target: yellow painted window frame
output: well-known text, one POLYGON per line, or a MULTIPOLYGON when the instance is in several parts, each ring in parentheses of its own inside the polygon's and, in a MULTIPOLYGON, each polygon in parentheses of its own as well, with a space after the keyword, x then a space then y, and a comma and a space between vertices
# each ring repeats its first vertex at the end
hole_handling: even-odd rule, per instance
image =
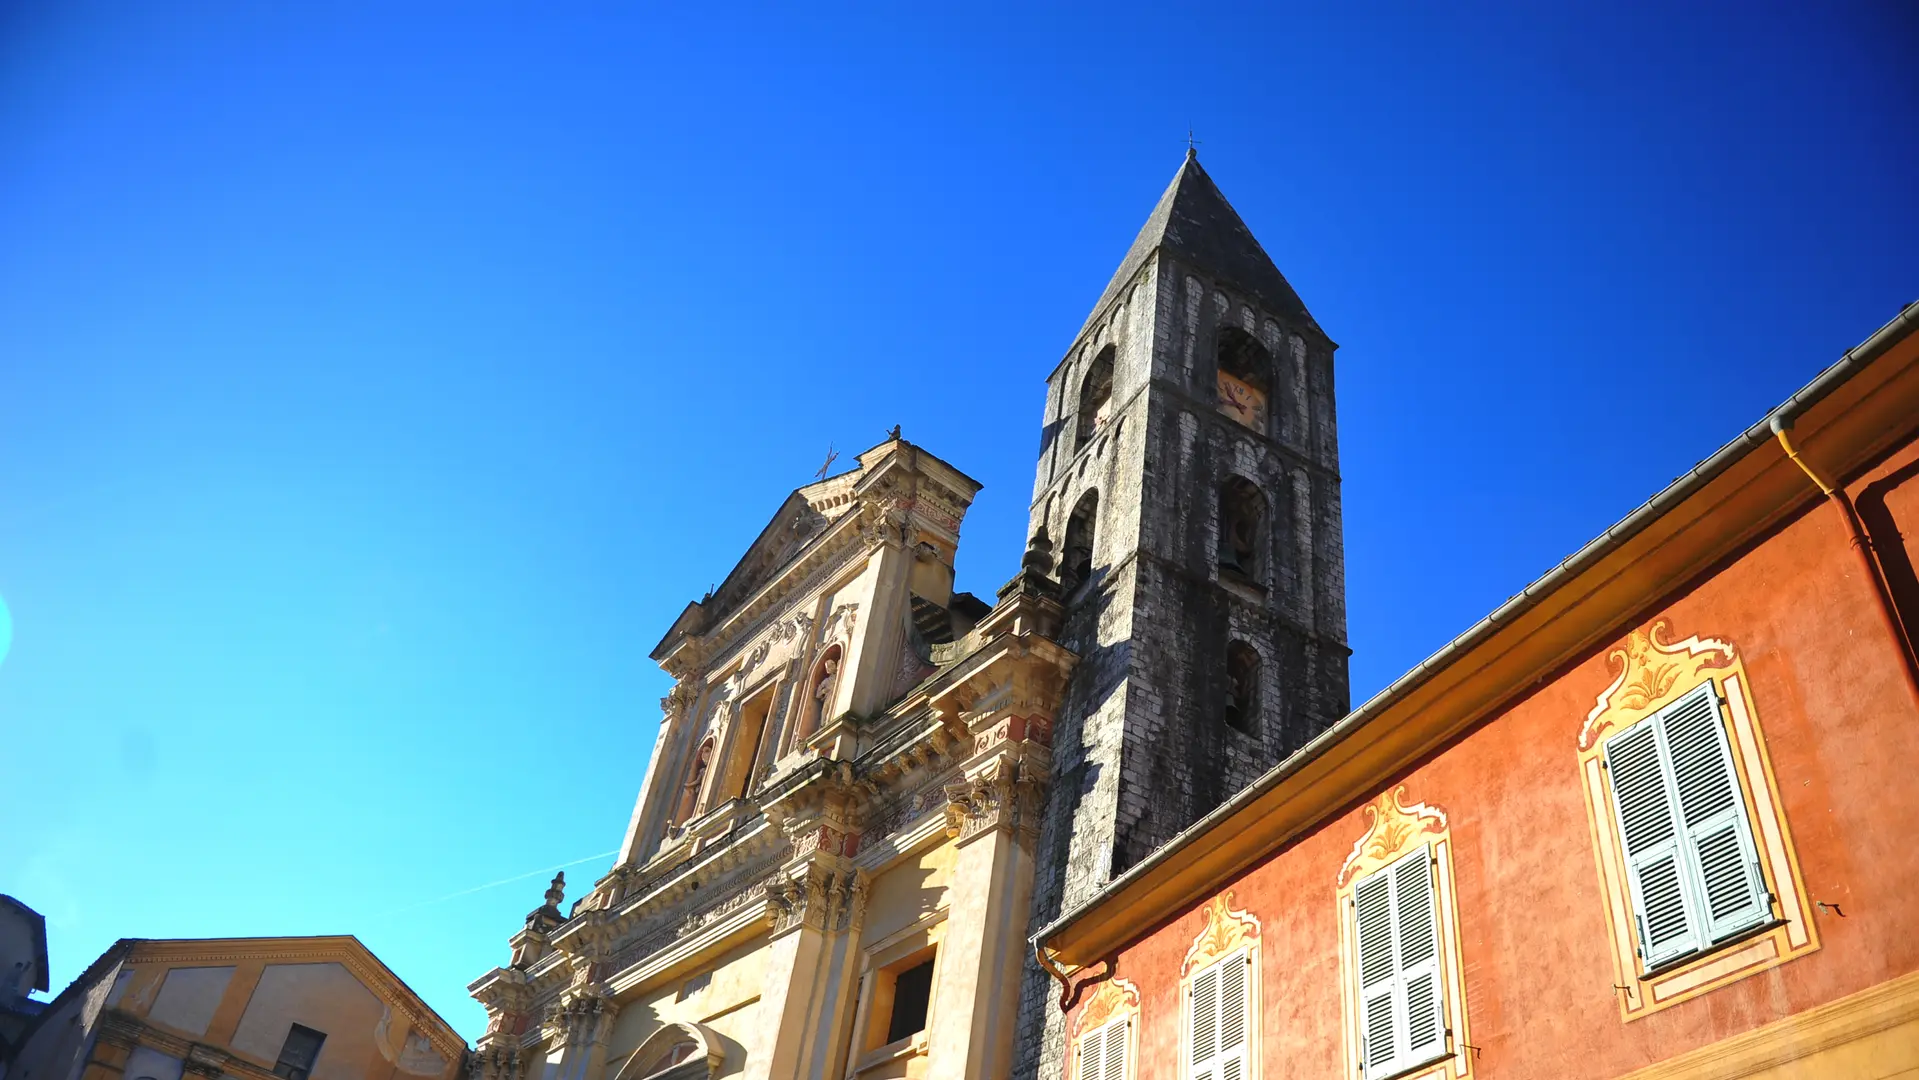
POLYGON ((1099 1031, 1115 1023, 1126 1023, 1125 1048, 1123 1059, 1122 1080, 1129 1080, 1138 1074, 1138 1063, 1140 997, 1137 985, 1128 980, 1117 976, 1101 983, 1087 1002, 1073 1017, 1070 1043, 1072 1052, 1065 1080, 1081 1080, 1082 1053, 1087 1040, 1099 1031))
POLYGON ((1773 770, 1741 657, 1730 641, 1698 635, 1670 642, 1670 620, 1661 618, 1633 631, 1607 657, 1616 677, 1597 697, 1580 730, 1577 746, 1589 828, 1609 934, 1616 995, 1624 1022, 1636 1020, 1817 950, 1820 944, 1773 770), (1605 740, 1648 719, 1710 678, 1720 701, 1745 810, 1777 921, 1766 929, 1710 947, 1689 959, 1645 975, 1638 956, 1624 853, 1614 815, 1610 782, 1603 767, 1605 740))
POLYGON ((1249 959, 1247 1022, 1247 1068, 1245 1080, 1256 1080, 1262 1071, 1261 1051, 1262 985, 1260 920, 1248 911, 1232 907, 1232 890, 1228 889, 1215 896, 1202 907, 1204 921, 1182 962, 1180 973, 1180 1006, 1177 1031, 1180 1077, 1189 1079, 1192 1074, 1189 1031, 1192 1009, 1192 984, 1195 976, 1229 955, 1244 951, 1249 959))
POLYGON ((1442 808, 1418 802, 1406 803, 1406 785, 1400 783, 1377 797, 1363 809, 1369 816, 1369 828, 1355 843, 1336 879, 1345 1074, 1355 1079, 1363 1077, 1361 1026, 1361 988, 1354 917, 1357 883, 1389 866, 1417 847, 1429 846, 1434 860, 1433 875, 1448 1056, 1394 1075, 1410 1080, 1466 1080, 1473 1076, 1473 1055, 1467 1025, 1461 944, 1449 818, 1442 808))

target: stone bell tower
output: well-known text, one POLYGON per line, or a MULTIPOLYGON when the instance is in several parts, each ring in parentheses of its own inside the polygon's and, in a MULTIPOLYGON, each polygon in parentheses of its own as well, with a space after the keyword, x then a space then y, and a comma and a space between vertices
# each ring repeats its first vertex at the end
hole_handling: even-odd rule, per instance
MULTIPOLYGON (((1034 928, 1077 905, 1342 716, 1349 707, 1341 518, 1331 342, 1190 151, 1049 382, 1029 533, 1044 529, 1060 551, 1058 571, 1066 612, 1060 643, 1081 656, 1055 721, 1055 785, 1038 840, 1034 928)), ((1019 1076, 1059 1076, 1064 1052, 1059 1015, 1037 966, 1029 961, 1021 1001, 1019 1076)))

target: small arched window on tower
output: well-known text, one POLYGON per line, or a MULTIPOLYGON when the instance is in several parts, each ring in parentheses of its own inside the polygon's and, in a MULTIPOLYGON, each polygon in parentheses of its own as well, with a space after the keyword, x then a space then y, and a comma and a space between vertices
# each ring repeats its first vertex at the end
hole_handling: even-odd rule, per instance
POLYGON ((1244 641, 1234 641, 1228 645, 1226 656, 1227 691, 1223 717, 1227 726, 1244 734, 1254 735, 1258 732, 1259 709, 1260 658, 1255 650, 1244 641))
POLYGON ((710 766, 714 748, 714 739, 709 736, 698 748, 680 793, 673 819, 674 826, 682 825, 693 817, 697 810, 701 792, 710 766))
POLYGON ((837 688, 843 653, 840 644, 834 644, 823 653, 806 684, 806 697, 801 703, 801 721, 795 733, 793 750, 803 749, 807 739, 813 736, 828 717, 825 712, 831 707, 837 688))
POLYGON ((1246 582, 1261 583, 1264 579, 1264 552, 1267 545, 1267 501, 1260 487, 1243 477, 1231 476, 1220 489, 1217 561, 1221 575, 1235 575, 1246 582))
POLYGON ((1092 576, 1096 521, 1098 512, 1098 493, 1089 489, 1078 501, 1067 523, 1061 563, 1061 587, 1064 594, 1071 596, 1080 585, 1092 576))
POLYGON ((1273 361, 1269 352, 1252 335, 1237 327, 1225 326, 1217 334, 1217 392, 1221 413, 1252 430, 1266 434, 1273 361))
POLYGON ((1073 449, 1076 453, 1088 444, 1101 426, 1107 421, 1112 390, 1115 349, 1111 344, 1100 351, 1090 366, 1080 386, 1078 415, 1073 449))

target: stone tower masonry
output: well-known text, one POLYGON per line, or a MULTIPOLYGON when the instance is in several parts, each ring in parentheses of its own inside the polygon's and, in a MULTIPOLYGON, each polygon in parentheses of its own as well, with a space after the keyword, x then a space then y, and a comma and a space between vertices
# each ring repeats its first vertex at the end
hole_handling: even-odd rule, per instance
MULTIPOLYGON (((1055 784, 1039 834, 1032 926, 1036 929, 1070 910, 1342 716, 1349 707, 1341 516, 1331 342, 1190 151, 1049 382, 1029 532, 1044 530, 1054 546, 1067 612, 1061 643, 1081 656, 1055 721, 1055 784)), ((1029 956, 1021 991, 1017 1076, 1058 1078, 1066 1048, 1049 981, 1029 956)))

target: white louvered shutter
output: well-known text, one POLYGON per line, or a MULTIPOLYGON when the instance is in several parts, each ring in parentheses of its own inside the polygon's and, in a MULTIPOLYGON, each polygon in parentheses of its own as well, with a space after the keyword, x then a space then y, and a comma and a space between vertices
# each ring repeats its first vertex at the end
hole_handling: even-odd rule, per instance
POLYGON ((1700 924, 1708 941, 1718 941, 1767 919, 1772 909, 1759 868, 1714 684, 1710 680, 1671 705, 1661 717, 1697 888, 1700 924))
POLYGON ((1106 1026, 1106 1037, 1099 1080, 1126 1080, 1126 1056, 1128 1045, 1128 1020, 1119 1020, 1106 1026))
POLYGON ((1355 889, 1362 1054, 1367 1078, 1386 1075, 1397 1061, 1397 965, 1390 875, 1380 871, 1362 880, 1355 889))
POLYGON ((1077 1067, 1075 1073, 1078 1080, 1104 1080, 1103 1076, 1104 1050, 1108 1032, 1112 1029, 1109 1024, 1083 1036, 1079 1039, 1077 1067))
POLYGON ((1078 1067, 1076 1073, 1077 1080, 1125 1080, 1125 1061, 1128 1021, 1122 1019, 1109 1023, 1081 1038, 1078 1067))
POLYGON ((1220 968, 1216 963, 1201 971, 1192 981, 1188 1050, 1191 1067, 1191 1080, 1219 1080, 1213 1065, 1218 1051, 1220 968))
POLYGON ((1629 881, 1643 964, 1647 970, 1763 921, 1770 913, 1713 683, 1708 680, 1650 719, 1607 741, 1606 761, 1628 864, 1629 881))
POLYGON ((1648 720, 1611 739, 1605 755, 1618 824, 1622 836, 1642 961, 1647 969, 1699 947, 1699 938, 1688 913, 1686 877, 1657 722, 1648 720))
POLYGON ((1191 1004, 1188 1049, 1192 1080, 1247 1080, 1251 1014, 1249 998, 1251 978, 1249 954, 1241 950, 1202 970, 1191 982, 1191 1004))
POLYGON ((1250 954, 1240 953, 1220 961, 1220 1025, 1217 1073, 1219 1080, 1245 1080, 1248 1070, 1249 1026, 1250 954))
POLYGON ((1445 1031, 1441 995, 1437 921, 1430 852, 1424 847, 1399 861, 1391 870, 1399 953, 1399 977, 1403 986, 1405 1020, 1403 1049, 1409 1064, 1429 1059, 1445 1050, 1445 1031))
POLYGON ((1361 1050, 1366 1078, 1386 1077, 1444 1054, 1446 1042, 1437 917, 1430 848, 1423 846, 1359 882, 1355 890, 1356 935, 1360 981, 1361 1050))

